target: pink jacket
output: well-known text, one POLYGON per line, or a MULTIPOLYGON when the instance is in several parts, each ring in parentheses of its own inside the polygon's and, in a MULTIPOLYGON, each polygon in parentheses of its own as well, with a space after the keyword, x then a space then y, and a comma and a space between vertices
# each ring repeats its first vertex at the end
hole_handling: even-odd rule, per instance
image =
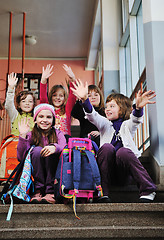
MULTIPOLYGON (((67 102, 65 108, 65 114, 61 116, 59 114, 59 110, 55 110, 56 118, 55 128, 57 128, 63 132, 65 134, 67 134, 71 136, 71 113, 72 109, 75 104, 76 100, 76 98, 71 90, 70 90, 67 102)), ((47 90, 47 84, 44 84, 40 83, 40 103, 48 103, 47 90)), ((73 87, 72 83, 70 83, 70 87, 73 87)))

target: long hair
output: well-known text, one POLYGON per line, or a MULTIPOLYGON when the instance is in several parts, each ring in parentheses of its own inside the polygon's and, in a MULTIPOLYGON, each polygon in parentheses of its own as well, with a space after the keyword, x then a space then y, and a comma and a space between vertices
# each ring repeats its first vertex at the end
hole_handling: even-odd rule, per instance
POLYGON ((126 120, 130 118, 130 115, 132 111, 132 102, 129 97, 122 95, 124 94, 115 93, 110 94, 107 98, 106 101, 106 103, 107 103, 113 100, 115 100, 115 101, 119 107, 120 109, 119 113, 119 117, 123 119, 124 120, 126 120))
POLYGON ((99 105, 97 109, 99 110, 103 109, 103 111, 105 106, 104 105, 104 98, 102 93, 103 92, 99 89, 100 88, 95 85, 89 85, 88 88, 88 93, 92 91, 94 91, 100 95, 100 101, 99 105))
POLYGON ((25 99, 26 99, 27 96, 30 95, 33 97, 33 101, 34 103, 33 108, 31 112, 32 114, 33 112, 33 110, 36 104, 36 100, 32 92, 30 91, 22 91, 18 93, 16 97, 16 102, 17 106, 16 107, 19 113, 22 114, 23 113, 21 108, 20 107, 20 102, 25 99))
POLYGON ((65 113, 65 107, 67 102, 68 96, 66 91, 64 87, 65 86, 59 85, 54 85, 51 89, 48 95, 48 98, 49 104, 53 105, 52 98, 53 94, 59 89, 62 89, 64 96, 64 101, 61 107, 60 108, 60 115, 66 114, 65 113))
MULTIPOLYGON (((36 122, 32 131, 32 137, 33 141, 32 144, 36 145, 34 146, 39 146, 44 147, 42 140, 42 129, 38 128, 37 124, 36 122)), ((47 134, 48 142, 48 144, 55 143, 57 142, 57 137, 55 128, 53 127, 55 124, 55 118, 53 115, 53 120, 52 125, 47 134)))

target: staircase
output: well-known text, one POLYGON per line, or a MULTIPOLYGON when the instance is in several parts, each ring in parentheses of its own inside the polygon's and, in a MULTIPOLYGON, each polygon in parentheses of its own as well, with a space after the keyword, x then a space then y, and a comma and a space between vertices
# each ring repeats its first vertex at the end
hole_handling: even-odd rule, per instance
MULTIPOLYGON (((6 221, 6 217, 10 205, 4 205, 0 204, 0 239, 11 239, 54 239, 58 240, 65 239, 71 240, 76 239, 90 240, 88 239, 117 240, 125 239, 128 240, 160 240, 164 239, 164 188, 158 185, 157 195, 154 203, 148 204, 138 203, 138 190, 135 184, 124 187, 112 187, 110 190, 110 196, 113 203, 103 204, 90 203, 86 204, 77 204, 77 215, 81 218, 77 220, 73 212, 72 204, 65 205, 63 204, 14 204, 14 210, 10 221, 6 221)), ((148 159, 144 157, 141 161, 151 176, 151 168, 148 159)), ((78 135, 75 132, 79 129, 75 127, 73 130, 76 136, 78 135)))
POLYGON ((0 204, 0 239, 81 239, 87 240, 88 239, 114 239, 139 240, 150 239, 152 240, 157 239, 164 239, 164 191, 158 190, 157 193, 157 197, 155 202, 150 204, 137 203, 138 199, 138 190, 133 186, 129 186, 125 188, 115 188, 111 189, 111 198, 114 203, 100 204, 93 203, 83 204, 77 204, 77 214, 80 218, 80 220, 76 219, 75 215, 74 215, 71 203, 67 205, 61 204, 14 204, 14 210, 10 221, 6 221, 6 217, 10 205, 4 205, 0 204))
POLYGON ((164 203, 141 204, 135 203, 109 203, 107 204, 77 204, 77 212, 80 220, 76 219, 72 210, 72 205, 68 205, 58 204, 54 205, 42 204, 35 205, 25 204, 19 204, 15 205, 11 220, 9 222, 5 220, 9 205, 0 205, 0 239, 87 239, 142 239, 164 239, 164 203))

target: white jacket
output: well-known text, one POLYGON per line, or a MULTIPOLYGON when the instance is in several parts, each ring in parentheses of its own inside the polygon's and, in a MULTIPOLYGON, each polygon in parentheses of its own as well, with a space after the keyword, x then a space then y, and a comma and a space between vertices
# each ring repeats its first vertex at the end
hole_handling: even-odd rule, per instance
MULTIPOLYGON (((132 150, 136 156, 136 157, 140 157, 141 155, 140 151, 137 148, 133 140, 135 133, 139 125, 139 124, 143 122, 143 116, 141 117, 137 117, 132 114, 130 115, 130 119, 123 121, 119 131, 119 134, 122 140, 123 146, 132 150)), ((97 113, 93 108, 91 113, 89 113, 85 112, 86 118, 91 122, 99 129, 100 135, 100 148, 103 144, 107 143, 111 143, 115 130, 113 126, 113 123, 106 118, 97 113)))

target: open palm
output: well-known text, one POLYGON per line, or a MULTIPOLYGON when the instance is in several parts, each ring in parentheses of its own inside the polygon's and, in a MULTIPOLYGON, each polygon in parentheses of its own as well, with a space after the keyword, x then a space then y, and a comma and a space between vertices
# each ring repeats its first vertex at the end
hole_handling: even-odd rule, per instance
POLYGON ((13 72, 9 74, 8 77, 8 84, 10 88, 14 89, 15 85, 16 86, 18 79, 16 76, 16 73, 13 72))
POLYGON ((149 104, 153 104, 156 102, 154 101, 149 101, 156 96, 155 92, 151 90, 147 91, 143 93, 142 94, 141 90, 139 90, 136 96, 135 100, 136 104, 136 108, 142 108, 146 105, 149 104))
POLYGON ((30 130, 29 121, 29 119, 23 118, 23 120, 22 118, 20 122, 18 122, 19 132, 21 137, 25 138, 27 134, 30 130))
POLYGON ((53 74, 52 69, 53 69, 53 65, 49 64, 48 64, 44 70, 44 66, 42 69, 42 72, 41 83, 46 84, 47 83, 47 79, 53 74))
POLYGON ((88 83, 86 82, 85 86, 82 81, 80 79, 76 79, 75 82, 72 83, 74 87, 75 88, 71 88, 72 91, 75 96, 79 99, 83 101, 85 101, 87 99, 88 95, 88 83))

